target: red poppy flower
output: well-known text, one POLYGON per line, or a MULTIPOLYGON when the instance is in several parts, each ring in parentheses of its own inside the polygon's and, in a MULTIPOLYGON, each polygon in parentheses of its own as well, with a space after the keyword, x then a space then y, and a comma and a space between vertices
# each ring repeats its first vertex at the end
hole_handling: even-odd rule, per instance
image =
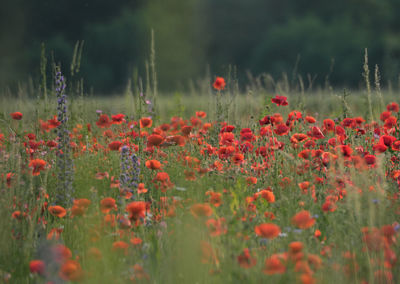
POLYGON ((357 126, 361 126, 365 121, 362 117, 355 117, 354 120, 357 126))
POLYGON ((394 229, 393 225, 384 225, 383 227, 382 225, 381 231, 384 237, 388 244, 392 244, 396 242, 396 237, 395 239, 396 232, 395 227, 394 229))
POLYGON ((382 153, 386 151, 388 147, 386 145, 379 143, 375 145, 373 145, 373 150, 377 153, 382 153))
POLYGON ((115 199, 111 198, 112 197, 108 197, 103 199, 102 199, 100 203, 100 208, 103 213, 107 213, 111 211, 113 209, 117 209, 116 203, 115 199))
POLYGON ((115 115, 112 115, 112 123, 115 124, 120 124, 124 122, 125 115, 123 114, 119 114, 115 115))
POLYGON ((142 201, 135 201, 130 203, 126 206, 126 210, 129 214, 129 218, 136 221, 140 219, 145 217, 146 211, 146 202, 142 201))
POLYGON ((20 112, 12 112, 14 113, 10 113, 10 116, 13 118, 11 119, 17 120, 21 120, 23 116, 24 115, 20 112))
POLYGON ((122 145, 123 144, 119 141, 114 141, 112 142, 108 145, 108 148, 113 151, 118 151, 122 145))
POLYGON ((301 151, 298 155, 298 157, 304 159, 308 159, 310 156, 310 151, 309 149, 305 149, 301 151))
POLYGON ((276 104, 278 106, 286 106, 288 105, 287 98, 288 97, 276 95, 275 97, 271 99, 271 102, 276 104))
POLYGON ((259 125, 261 126, 270 124, 272 121, 271 122, 271 117, 268 115, 263 118, 264 119, 259 120, 259 125))
POLYGON ((325 137, 319 127, 313 126, 311 130, 311 131, 307 134, 311 137, 315 139, 323 139, 325 137))
POLYGON ((256 258, 250 255, 250 250, 247 248, 245 248, 241 254, 237 257, 237 260, 239 264, 242 268, 249 268, 254 266, 257 262, 256 258))
POLYGON ((18 210, 16 211, 14 211, 11 215, 11 217, 18 220, 22 220, 22 217, 24 217, 24 215, 20 213, 22 212, 18 210))
POLYGON ((289 132, 289 127, 288 127, 284 124, 280 124, 274 129, 274 133, 280 136, 283 136, 288 134, 289 132))
POLYGON ((270 220, 274 220, 276 217, 274 213, 272 212, 267 211, 265 212, 264 213, 264 217, 270 220))
POLYGON ((158 146, 162 143, 164 139, 161 135, 156 134, 152 134, 147 138, 148 146, 152 147, 150 146, 158 146))
POLYGON ((219 91, 223 90, 225 88, 226 84, 224 78, 220 77, 216 77, 215 82, 213 84, 214 89, 215 89, 219 91))
POLYGON ((221 218, 216 220, 214 219, 210 219, 206 221, 206 225, 208 228, 210 232, 210 236, 214 237, 217 236, 228 233, 227 232, 227 229, 226 222, 225 218, 221 218))
POLYGON ((112 130, 108 129, 107 130, 103 132, 103 136, 109 138, 114 138, 115 136, 112 130))
POLYGON ((233 145, 232 144, 235 140, 234 134, 231 132, 223 132, 220 136, 220 144, 227 146, 233 145))
POLYGON ((344 128, 339 125, 335 127, 335 133, 339 136, 345 136, 346 134, 345 130, 344 129, 344 128))
POLYGON ((145 162, 145 166, 150 169, 153 170, 157 170, 161 168, 161 163, 157 160, 149 160, 145 162))
POLYGON ((337 152, 342 154, 342 155, 346 157, 350 157, 353 152, 353 149, 348 145, 338 145, 340 146, 336 146, 336 148, 335 148, 337 152))
POLYGON ((232 160, 235 165, 239 165, 243 163, 244 161, 244 155, 240 153, 237 153, 233 155, 232 160))
POLYGON ((12 178, 14 177, 14 173, 10 172, 6 174, 6 183, 8 188, 12 187, 11 186, 12 178))
POLYGON ((98 172, 97 174, 96 172, 95 178, 98 180, 102 180, 106 178, 108 179, 109 177, 109 173, 107 172, 98 172))
POLYGON ((66 210, 61 206, 56 205, 54 206, 50 206, 48 209, 49 212, 54 216, 61 218, 65 216, 66 214, 66 210))
POLYGON ((129 244, 123 241, 117 241, 115 242, 114 242, 112 246, 112 250, 116 252, 121 252, 125 254, 129 253, 128 252, 129 244))
POLYGON ((276 225, 271 223, 264 223, 257 226, 255 228, 255 233, 259 236, 270 239, 274 239, 275 238, 280 234, 281 230, 280 230, 279 226, 276 225))
POLYGON ((161 125, 160 124, 160 129, 163 131, 168 131, 171 127, 169 124, 165 123, 161 125))
POLYGON ((61 122, 59 120, 58 122, 57 116, 53 115, 55 116, 53 118, 48 120, 47 123, 48 123, 48 127, 51 129, 57 128, 60 124, 61 126, 61 122))
POLYGON ((162 192, 166 192, 168 189, 173 187, 174 185, 170 180, 168 173, 164 172, 158 172, 156 176, 153 180, 153 181, 155 184, 156 188, 157 188, 161 189, 162 192))
POLYGON ((233 131, 235 128, 235 126, 231 125, 227 125, 223 127, 222 126, 220 133, 229 132, 233 132, 233 131))
POLYGON ((169 180, 170 180, 170 178, 168 174, 169 173, 164 172, 160 172, 156 174, 155 180, 156 180, 160 182, 165 182, 169 180))
POLYGON ((353 128, 351 127, 355 126, 355 120, 352 118, 344 118, 342 122, 342 126, 349 128, 353 128))
POLYGON ((153 122, 151 118, 149 117, 144 117, 146 118, 141 118, 140 121, 140 127, 143 128, 149 128, 151 127, 153 122))
POLYGON ((106 214, 103 219, 105 224, 109 226, 110 227, 115 227, 116 225, 116 220, 117 222, 116 215, 112 214, 106 214))
MULTIPOLYGON (((302 284, 315 284, 316 282, 316 280, 313 276, 311 271, 307 265, 304 266, 308 268, 306 269, 302 269, 305 270, 303 274, 300 275, 299 280, 302 284)), ((304 262, 298 261, 300 262, 296 263, 296 266, 299 267, 299 264, 304 264, 304 262)))
POLYGON ((308 140, 308 141, 304 143, 303 147, 307 149, 314 148, 316 144, 314 140, 308 140))
POLYGON ((376 157, 373 155, 368 154, 368 156, 367 154, 364 158, 367 165, 374 166, 376 163, 376 157))
POLYGON ((143 240, 140 238, 135 237, 135 238, 130 239, 130 243, 134 245, 135 246, 137 246, 143 243, 143 240))
POLYGON ((224 159, 225 159, 231 156, 235 152, 235 148, 232 146, 229 146, 225 147, 220 147, 220 149, 218 151, 218 155, 221 160, 224 159))
POLYGON ((395 141, 392 145, 392 149, 395 151, 400 151, 400 140, 395 141))
POLYGON ((337 208, 337 207, 334 202, 330 201, 331 200, 326 200, 324 204, 323 204, 321 208, 322 208, 322 211, 327 212, 334 212, 337 208))
POLYGON ((39 121, 40 125, 40 129, 43 131, 49 132, 51 129, 48 123, 40 119, 39 121))
POLYGON ((46 239, 49 240, 50 240, 54 239, 59 240, 60 237, 62 232, 63 232, 63 228, 53 228, 47 235, 46 239))
POLYGON ((192 171, 184 170, 185 179, 189 181, 193 181, 196 180, 196 176, 194 171, 192 171))
POLYGON ((397 122, 397 118, 393 116, 391 116, 385 120, 384 126, 386 129, 390 129, 394 127, 395 126, 397 122))
POLYGON ((46 146, 48 146, 50 148, 55 148, 58 144, 58 143, 52 140, 48 140, 50 141, 47 141, 46 146))
POLYGON ((386 108, 387 108, 388 111, 399 112, 399 105, 397 103, 393 102, 389 104, 388 104, 386 108))
POLYGON ((275 197, 273 192, 269 189, 263 189, 265 190, 261 190, 258 194, 259 195, 269 203, 274 203, 275 201, 275 197))
POLYGON ((189 135, 193 128, 192 126, 183 126, 181 130, 183 135, 185 136, 189 136, 189 135))
POLYGON ((32 159, 29 164, 29 168, 32 168, 32 175, 37 176, 40 174, 40 171, 45 169, 46 163, 44 160, 40 159, 32 159))
POLYGON ((110 120, 108 116, 104 114, 101 114, 97 122, 96 123, 97 126, 101 128, 107 128, 111 126, 111 124, 110 120))
POLYGON ((304 192, 308 192, 307 191, 310 185, 310 182, 309 181, 305 181, 298 184, 298 185, 300 189, 304 192))
POLYGON ((200 118, 205 118, 207 116, 206 112, 202 111, 196 111, 196 116, 200 118))
POLYGON ((324 129, 324 130, 329 131, 334 131, 335 129, 335 122, 331 119, 326 119, 323 121, 324 129))
POLYGON ((384 121, 391 116, 391 112, 389 111, 383 111, 380 115, 380 120, 383 121, 384 121))
POLYGON ((145 193, 149 190, 147 188, 146 190, 144 183, 140 183, 138 184, 137 193, 140 194, 145 193))
POLYGON ((85 213, 86 209, 87 208, 76 205, 73 205, 71 209, 71 217, 78 216, 83 216, 85 213))
POLYGON ((246 180, 247 185, 257 184, 257 178, 255 177, 247 177, 246 180))
POLYGON ((198 204, 194 204, 191 208, 191 214, 192 212, 193 216, 198 217, 211 216, 212 212, 212 208, 207 204, 205 203, 206 204, 196 203, 198 204))
POLYGON ((306 116, 305 119, 308 123, 312 124, 316 122, 316 119, 314 117, 310 116, 306 116))
POLYGON ((197 127, 201 126, 202 122, 198 117, 191 117, 190 121, 193 127, 197 127))
POLYGON ((209 201, 209 203, 215 206, 215 207, 219 207, 222 203, 222 199, 221 201, 222 194, 218 192, 208 191, 205 194, 210 196, 209 201))
POLYGON ((63 280, 70 281, 77 281, 81 280, 83 276, 83 272, 81 267, 79 263, 77 261, 73 260, 67 260, 61 267, 59 274, 59 275, 63 280))
POLYGON ((379 139, 379 143, 382 144, 383 144, 388 147, 390 147, 396 140, 396 138, 392 136, 388 135, 382 135, 379 139))
POLYGON ((315 219, 311 217, 310 212, 305 210, 302 210, 294 216, 293 215, 292 222, 292 223, 301 229, 306 229, 314 225, 315 221, 315 219))
POLYGON ((294 255, 302 251, 303 247, 303 243, 298 241, 296 241, 289 244, 289 251, 290 255, 294 255))
POLYGON ((160 146, 165 147, 176 145, 181 146, 185 146, 185 138, 183 136, 179 135, 176 135, 172 136, 167 136, 163 142, 162 142, 160 146))
POLYGON ((266 274, 272 275, 273 274, 281 274, 285 273, 286 269, 286 268, 278 256, 274 255, 273 256, 265 261, 265 267, 263 271, 266 274))
POLYGON ((31 273, 35 274, 44 275, 45 273, 45 263, 41 260, 32 260, 29 265, 30 271, 31 273))
POLYGON ((292 143, 299 143, 304 141, 309 138, 308 137, 306 134, 302 133, 296 133, 292 135, 291 140, 292 143))

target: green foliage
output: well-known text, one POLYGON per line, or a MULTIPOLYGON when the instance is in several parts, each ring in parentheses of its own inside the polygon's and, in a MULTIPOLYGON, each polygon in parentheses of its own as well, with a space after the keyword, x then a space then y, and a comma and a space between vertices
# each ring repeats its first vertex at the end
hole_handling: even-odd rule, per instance
POLYGON ((367 35, 363 30, 357 29, 350 19, 338 19, 333 22, 328 24, 315 16, 309 16, 302 18, 289 20, 286 24, 280 25, 270 29, 254 52, 251 61, 252 70, 256 72, 262 72, 266 65, 275 78, 278 76, 293 69, 298 55, 300 56, 300 60, 298 69, 298 73, 304 75, 308 73, 318 76, 318 81, 322 81, 329 70, 331 63, 331 59, 335 58, 335 64, 333 72, 330 78, 331 82, 335 85, 346 81, 354 85, 359 81, 359 76, 352 76, 355 74, 359 74, 362 51, 360 47, 368 45, 368 40, 367 35))
MULTIPOLYGON (((121 92, 134 68, 139 68, 139 74, 144 77, 145 62, 151 58, 151 31, 154 29, 157 79, 161 90, 171 91, 186 85, 190 78, 202 77, 209 66, 212 74, 227 74, 230 63, 238 67, 238 78, 242 81, 247 80, 247 70, 257 75, 265 72, 271 73, 275 78, 285 72, 289 75, 298 61, 298 68, 292 75, 316 76, 314 84, 323 85, 332 60, 336 62, 329 78, 333 87, 358 87, 362 70, 361 61, 364 48, 368 48, 370 64, 379 64, 383 79, 382 88, 386 88, 388 79, 392 82, 398 81, 400 50, 398 32, 400 21, 396 14, 400 7, 398 0, 375 1, 371 0, 342 0, 326 2, 314 0, 285 1, 261 0, 190 0, 186 1, 172 0, 136 1, 124 0, 114 3, 103 0, 91 0, 85 1, 73 0, 60 3, 52 1, 5 0, 6 13, 0 15, 1 21, 0 32, 2 44, 0 52, 4 60, 0 68, 0 87, 25 80, 29 73, 39 82, 40 43, 46 43, 48 55, 53 53, 56 62, 66 66, 73 62, 74 47, 77 40, 86 41, 82 56, 81 73, 85 80, 87 88, 94 87, 97 93, 121 92)), ((288 78, 291 83, 299 78, 288 78)))
POLYGON ((140 39, 142 33, 141 28, 142 16, 137 12, 124 11, 119 17, 115 18, 109 22, 92 24, 86 26, 84 30, 86 47, 84 47, 81 68, 83 74, 89 85, 93 85, 100 90, 107 90, 111 86, 122 88, 132 67, 143 65, 143 61, 140 61, 140 56, 147 48, 143 44, 143 40, 140 39))

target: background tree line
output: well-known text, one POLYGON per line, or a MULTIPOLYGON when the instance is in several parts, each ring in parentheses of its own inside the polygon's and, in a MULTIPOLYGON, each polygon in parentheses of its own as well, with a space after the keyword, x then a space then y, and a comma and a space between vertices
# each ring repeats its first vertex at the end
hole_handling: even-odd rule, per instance
POLYGON ((328 74, 330 82, 334 87, 358 87, 361 77, 364 48, 368 48, 370 64, 379 64, 383 78, 397 82, 399 73, 400 45, 400 0, 340 0, 332 1, 310 0, 132 0, 109 1, 103 0, 70 0, 66 1, 34 0, 4 0, 0 12, 0 87, 8 86, 26 80, 30 74, 36 80, 40 73, 40 46, 44 41, 48 57, 53 57, 65 66, 69 66, 76 41, 84 39, 84 45, 81 66, 81 74, 87 87, 93 86, 96 93, 121 92, 135 69, 144 76, 146 60, 150 57, 150 36, 152 28, 155 34, 156 60, 160 89, 166 91, 187 85, 190 80, 204 76, 208 68, 211 74, 225 75, 229 65, 237 66, 239 79, 245 83, 247 70, 255 75, 265 72, 279 78, 284 71, 290 75, 296 64, 298 74, 317 76, 316 82, 322 84, 328 74))

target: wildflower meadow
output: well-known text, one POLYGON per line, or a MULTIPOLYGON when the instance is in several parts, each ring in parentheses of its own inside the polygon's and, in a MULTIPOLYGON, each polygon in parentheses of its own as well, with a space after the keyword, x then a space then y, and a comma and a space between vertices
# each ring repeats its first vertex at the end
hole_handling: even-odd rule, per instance
POLYGON ((157 93, 156 75, 147 86, 140 81, 132 82, 123 97, 105 98, 86 97, 80 93, 79 82, 55 64, 51 88, 43 87, 38 98, 16 97, 2 98, 0 122, 0 283, 339 283, 399 283, 400 177, 400 152, 399 101, 394 94, 379 89, 378 79, 372 87, 366 75, 366 87, 354 93, 319 90, 290 89, 278 84, 275 92, 269 92, 258 85, 250 86, 245 93, 239 89, 234 77, 222 75, 210 77, 196 94, 163 96, 157 93))

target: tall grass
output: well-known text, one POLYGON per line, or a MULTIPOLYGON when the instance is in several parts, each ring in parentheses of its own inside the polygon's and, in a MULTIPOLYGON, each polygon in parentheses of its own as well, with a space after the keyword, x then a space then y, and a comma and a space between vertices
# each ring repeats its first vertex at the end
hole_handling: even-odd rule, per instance
MULTIPOLYGON (((68 105, 69 124, 64 126, 70 140, 63 149, 70 149, 73 160, 73 194, 60 201, 57 196, 64 189, 57 164, 61 149, 50 146, 49 142, 61 143, 57 130, 45 126, 57 113, 56 89, 46 89, 46 61, 42 67, 41 93, 33 98, 4 96, 0 98, 0 209, 0 276, 4 282, 17 283, 77 282, 90 283, 262 283, 397 283, 400 278, 400 270, 397 264, 399 222, 399 156, 400 132, 397 122, 389 124, 388 118, 378 120, 386 104, 396 100, 395 95, 381 88, 378 68, 374 69, 376 96, 372 96, 366 52, 364 68, 368 112, 360 100, 365 97, 365 90, 337 92, 331 88, 327 76, 325 89, 313 89, 314 77, 310 76, 305 80, 294 71, 291 78, 285 74, 280 81, 266 75, 251 79, 251 84, 241 93, 233 67, 227 78, 227 88, 218 91, 212 90, 210 77, 195 85, 191 93, 162 94, 158 92, 154 55, 152 51, 145 82, 135 74, 129 84, 124 95, 108 97, 85 96, 81 79, 76 76, 67 89, 71 99, 68 105), (117 181, 126 173, 140 182, 131 198, 117 181), (143 216, 135 218, 125 205, 144 201, 147 207, 143 216), (289 107, 278 106, 271 101, 277 92, 288 97, 289 107), (120 149, 123 144, 126 156, 135 155, 140 163, 126 166, 120 149), (31 164, 34 159, 42 159, 47 163, 37 176, 31 164), (43 273, 30 267, 32 260, 41 260, 46 267, 43 273), (296 215, 304 210, 312 215, 303 223, 295 220, 296 215), (123 119, 108 123, 101 118, 124 113, 123 119), (51 206, 66 206, 65 217, 51 210, 51 206), (23 112, 22 120, 13 119, 9 114, 15 111, 23 112), (280 231, 262 230, 259 226, 277 225, 280 231), (330 129, 323 120, 333 118, 336 128, 330 129), (221 130, 228 125, 236 127, 230 135, 221 130), (145 162, 159 161, 161 165, 153 168, 145 162), (64 248, 62 257, 55 249, 64 248), (143 124, 151 118, 152 126, 143 124), (152 136, 161 143, 151 142, 152 136), (111 200, 122 200, 114 205, 111 200)), ((77 44, 71 71, 74 76, 78 73, 82 43, 77 44)), ((398 118, 398 110, 389 105, 391 120, 398 118)))

